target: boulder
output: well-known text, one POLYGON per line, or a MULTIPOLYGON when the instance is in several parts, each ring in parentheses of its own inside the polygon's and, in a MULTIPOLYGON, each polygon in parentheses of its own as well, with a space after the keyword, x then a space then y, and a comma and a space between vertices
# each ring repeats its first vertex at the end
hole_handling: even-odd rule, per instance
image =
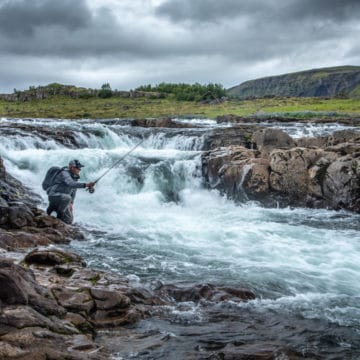
POLYGON ((61 287, 55 287, 51 290, 55 298, 60 305, 69 311, 80 313, 89 314, 94 308, 94 302, 87 289, 80 288, 76 289, 72 289, 61 287))
POLYGON ((224 147, 235 146, 242 146, 251 149, 253 146, 252 139, 253 133, 263 128, 260 127, 260 126, 240 124, 235 127, 221 128, 212 130, 210 134, 206 135, 204 141, 203 150, 214 150, 218 148, 224 147))
POLYGON ((343 208, 358 212, 360 212, 360 155, 355 158, 350 155, 340 157, 340 158, 330 164, 327 168, 323 180, 322 188, 324 197, 326 201, 332 208, 339 209, 343 208))
POLYGON ((54 249, 42 250, 36 249, 25 255, 24 262, 29 265, 31 264, 35 264, 49 266, 68 264, 74 264, 80 266, 84 266, 86 265, 82 258, 74 253, 66 252, 62 250, 58 249, 54 249))
POLYGON ((127 309, 131 303, 129 298, 121 292, 108 290, 101 288, 91 288, 90 293, 95 301, 97 311, 98 310, 121 309, 127 309))
POLYGON ((289 149, 295 146, 295 143, 291 136, 285 132, 279 129, 273 128, 264 128, 253 133, 252 138, 252 142, 255 146, 261 153, 263 157, 268 156, 272 150, 277 149, 289 149))
POLYGON ((250 163, 248 170, 244 177, 243 183, 242 185, 246 192, 247 196, 257 200, 261 198, 269 192, 270 188, 269 178, 270 172, 270 164, 268 160, 262 158, 253 159, 250 163))
POLYGON ((270 161, 269 162, 271 170, 270 177, 270 186, 273 190, 284 193, 291 196, 292 200, 299 201, 303 200, 308 191, 307 191, 309 184, 309 178, 308 169, 312 166, 323 156, 324 150, 316 149, 294 148, 290 150, 274 150, 270 155, 270 161))
POLYGON ((32 271, 28 270, 23 267, 16 264, 11 261, 0 258, 0 301, 6 305, 14 305, 19 304, 26 305, 30 305, 39 312, 45 315, 63 315, 64 311, 56 302, 46 288, 42 287, 36 282, 35 277, 32 271))

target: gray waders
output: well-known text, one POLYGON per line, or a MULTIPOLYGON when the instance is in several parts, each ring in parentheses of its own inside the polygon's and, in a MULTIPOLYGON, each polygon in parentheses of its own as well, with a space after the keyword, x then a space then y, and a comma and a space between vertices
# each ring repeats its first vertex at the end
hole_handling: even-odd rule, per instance
POLYGON ((70 195, 66 194, 60 194, 62 195, 50 196, 49 197, 49 205, 47 209, 47 214, 50 215, 54 210, 57 214, 57 218, 64 222, 68 224, 72 224, 73 220, 73 213, 71 207, 72 198, 70 195))

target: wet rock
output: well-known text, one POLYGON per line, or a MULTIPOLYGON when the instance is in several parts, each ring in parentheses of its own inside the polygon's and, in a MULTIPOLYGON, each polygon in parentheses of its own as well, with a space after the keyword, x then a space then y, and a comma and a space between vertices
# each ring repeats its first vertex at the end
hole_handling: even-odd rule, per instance
POLYGON ((131 121, 131 125, 133 126, 146 127, 154 127, 173 128, 193 128, 197 126, 195 126, 190 124, 182 123, 174 121, 170 118, 161 118, 159 119, 136 119, 131 121))
POLYGON ((42 234, 30 234, 24 231, 5 231, 2 229, 0 229, 0 248, 13 251, 16 250, 30 247, 50 245, 51 241, 46 235, 42 234))
POLYGON ((0 344, 0 359, 20 359, 20 360, 35 359, 63 360, 64 359, 83 360, 90 359, 99 360, 108 359, 108 354, 88 337, 80 334, 59 334, 48 329, 40 327, 26 327, 26 328, 14 330, 1 337, 0 344))
POLYGON ((279 129, 267 128, 256 131, 252 136, 252 141, 256 146, 256 147, 262 154, 264 158, 269 155, 273 149, 287 149, 291 148, 295 146, 295 142, 288 134, 283 131, 279 129))
POLYGON ((152 305, 167 305, 168 303, 166 300, 162 299, 158 296, 146 289, 142 288, 138 288, 130 287, 126 293, 126 294, 129 298, 133 304, 152 305))
POLYGON ((219 129, 214 129, 210 134, 205 136, 203 150, 213 150, 218 148, 232 146, 236 146, 236 145, 245 147, 249 149, 253 147, 252 138, 253 133, 263 128, 255 125, 239 125, 234 127, 219 129))
POLYGON ((304 206, 319 208, 346 209, 360 212, 360 183, 359 179, 360 143, 359 132, 353 131, 338 132, 317 142, 312 139, 308 142, 303 139, 297 140, 297 145, 312 145, 300 147, 296 145, 286 133, 272 129, 266 129, 254 133, 252 139, 255 143, 257 150, 251 150, 235 146, 222 147, 204 153, 202 157, 202 170, 205 181, 208 186, 219 190, 230 198, 239 201, 254 200, 261 201, 263 205, 304 206), (313 145, 324 145, 320 148, 313 145))
POLYGON ((360 142, 360 131, 348 130, 339 130, 341 131, 336 131, 331 135, 328 138, 328 143, 332 145, 337 145, 337 144, 349 142, 358 143, 360 142))
POLYGON ((95 305, 93 300, 88 291, 85 289, 77 288, 79 289, 70 289, 62 287, 56 287, 51 290, 55 298, 60 305, 69 311, 81 313, 88 314, 93 310, 95 305))
POLYGON ((317 160, 324 156, 324 151, 317 149, 317 150, 301 148, 296 148, 289 150, 276 150, 271 153, 270 158, 270 166, 271 170, 270 179, 270 185, 272 189, 279 192, 283 192, 289 195, 295 200, 301 201, 306 193, 309 183, 308 169, 315 164, 317 160))
POLYGON ((162 286, 156 291, 160 297, 170 300, 174 300, 178 302, 184 302, 189 301, 198 302, 203 300, 211 302, 231 301, 238 302, 255 299, 256 297, 254 293, 250 290, 246 289, 239 289, 228 287, 220 287, 210 284, 201 284, 193 286, 181 288, 173 285, 166 285, 162 286))
POLYGON ((81 333, 88 333, 94 336, 95 336, 96 332, 93 325, 83 316, 79 314, 70 312, 67 312, 65 319, 67 321, 74 325, 81 333))
POLYGON ((223 147, 207 153, 205 153, 202 159, 202 163, 203 173, 206 174, 206 180, 211 187, 217 186, 220 182, 220 177, 225 184, 224 187, 236 187, 236 184, 240 181, 239 177, 241 174, 242 168, 252 160, 255 156, 254 151, 247 149, 242 146, 232 146, 228 147, 223 147))
POLYGON ((322 136, 324 137, 307 137, 296 139, 294 140, 296 145, 296 146, 300 147, 311 148, 322 148, 328 146, 328 137, 322 136))
POLYGON ((89 290, 91 295, 95 301, 96 307, 98 310, 121 309, 127 309, 130 305, 130 299, 122 293, 114 291, 110 291, 102 288, 93 288, 89 290))
POLYGON ((30 208, 24 204, 20 203, 16 203, 9 207, 8 217, 7 221, 7 225, 11 228, 19 229, 26 226, 33 226, 34 224, 33 218, 34 216, 30 208))
POLYGON ((28 327, 41 327, 48 328, 52 331, 58 333, 69 334, 78 333, 78 330, 68 324, 62 322, 58 319, 55 321, 41 314, 29 306, 20 305, 18 306, 9 306, 4 309, 0 315, 0 324, 10 326, 15 328, 20 329, 28 327))
POLYGON ((261 158, 251 160, 249 165, 247 174, 244 174, 244 178, 243 185, 246 191, 247 196, 251 196, 252 199, 259 199, 269 192, 270 188, 269 178, 270 172, 270 164, 268 160, 261 158))
POLYGON ((41 250, 35 249, 29 253, 25 256, 24 261, 27 264, 35 264, 48 266, 68 264, 71 263, 80 266, 85 266, 85 262, 83 261, 81 257, 73 253, 63 251, 59 249, 55 249, 41 250))
POLYGON ((120 310, 106 311, 98 311, 92 315, 91 323, 98 328, 111 328, 128 325, 133 324, 139 321, 143 317, 141 312, 134 309, 129 309, 131 310, 125 312, 120 310))
POLYGON ((0 358, 3 359, 26 359, 26 357, 30 358, 31 354, 29 350, 24 350, 20 347, 18 346, 14 346, 4 341, 0 341, 0 358))
POLYGON ((10 261, 0 258, 0 299, 3 304, 10 305, 21 304, 26 305, 30 305, 39 312, 45 315, 58 315, 60 316, 64 314, 64 310, 58 306, 47 289, 40 286, 36 281, 33 272, 22 267, 10 261))
POLYGON ((360 212, 360 154, 355 158, 349 155, 340 158, 336 161, 332 163, 327 167, 322 186, 324 197, 326 200, 333 208, 338 209, 345 208, 353 211, 360 212))
MULTIPOLYGON (((18 135, 22 135, 26 136, 27 133, 31 133, 34 134, 42 140, 52 139, 58 144, 60 144, 70 148, 77 148, 82 147, 82 143, 79 140, 79 136, 73 131, 65 129, 50 127, 44 125, 34 124, 14 123, 8 124, 4 123, 0 124, 0 128, 3 134, 10 136, 18 135)), ((89 136, 90 129, 88 129, 84 136, 89 136)))

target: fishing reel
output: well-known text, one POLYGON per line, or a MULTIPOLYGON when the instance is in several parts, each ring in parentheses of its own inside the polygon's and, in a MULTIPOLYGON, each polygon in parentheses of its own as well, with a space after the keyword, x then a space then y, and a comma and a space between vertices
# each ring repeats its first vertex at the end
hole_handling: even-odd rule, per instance
POLYGON ((87 187, 86 190, 87 191, 91 194, 93 194, 95 192, 95 188, 93 187, 87 187))

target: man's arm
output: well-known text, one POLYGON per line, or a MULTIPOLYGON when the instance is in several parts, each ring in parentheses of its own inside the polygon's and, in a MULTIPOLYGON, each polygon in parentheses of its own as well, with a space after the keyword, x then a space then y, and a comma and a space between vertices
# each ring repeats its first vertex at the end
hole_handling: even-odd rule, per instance
POLYGON ((78 182, 73 179, 68 171, 65 170, 61 172, 62 179, 63 181, 66 185, 67 186, 73 189, 81 188, 85 188, 86 187, 86 183, 80 182, 78 182))
POLYGON ((65 170, 61 174, 63 178, 63 182, 69 187, 73 189, 84 188, 90 188, 94 187, 95 183, 93 182, 86 183, 82 182, 78 182, 72 178, 69 172, 65 170))

